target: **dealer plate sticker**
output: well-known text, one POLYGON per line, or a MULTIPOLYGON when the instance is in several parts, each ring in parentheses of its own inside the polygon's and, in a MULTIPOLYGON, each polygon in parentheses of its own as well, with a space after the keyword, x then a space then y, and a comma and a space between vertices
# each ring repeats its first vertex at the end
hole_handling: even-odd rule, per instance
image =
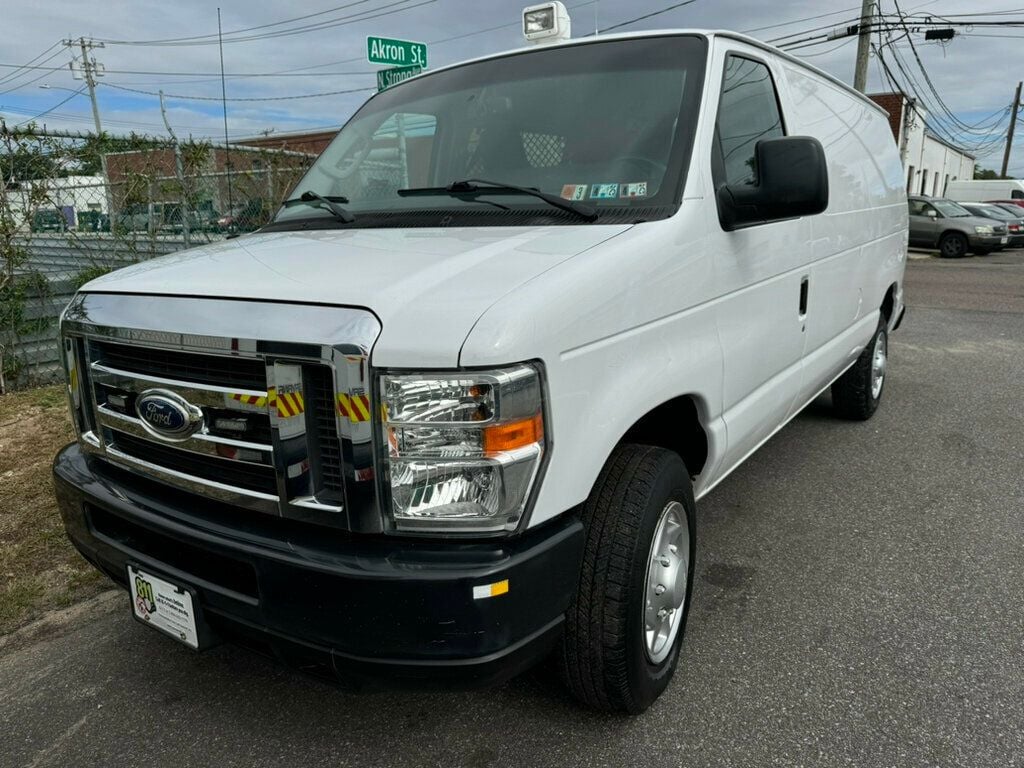
POLYGON ((194 649, 198 649, 198 640, 192 595, 185 589, 128 565, 128 577, 131 593, 133 613, 141 620, 181 641, 194 649))

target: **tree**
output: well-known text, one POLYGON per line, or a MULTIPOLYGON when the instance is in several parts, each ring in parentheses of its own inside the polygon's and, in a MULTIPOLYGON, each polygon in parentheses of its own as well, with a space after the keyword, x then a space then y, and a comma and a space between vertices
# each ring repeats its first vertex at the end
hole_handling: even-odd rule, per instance
POLYGON ((996 171, 983 168, 980 166, 976 166, 974 172, 974 180, 992 180, 999 179, 1000 175, 996 171))

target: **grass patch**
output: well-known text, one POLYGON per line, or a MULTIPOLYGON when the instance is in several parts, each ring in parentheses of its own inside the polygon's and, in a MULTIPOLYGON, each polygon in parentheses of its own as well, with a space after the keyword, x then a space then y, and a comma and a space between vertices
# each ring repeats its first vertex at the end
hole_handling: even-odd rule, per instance
POLYGON ((53 457, 60 448, 74 439, 63 386, 51 386, 0 396, 0 634, 8 633, 48 610, 65 607, 100 591, 106 584, 105 579, 80 557, 66 538, 54 496, 50 468, 53 457))

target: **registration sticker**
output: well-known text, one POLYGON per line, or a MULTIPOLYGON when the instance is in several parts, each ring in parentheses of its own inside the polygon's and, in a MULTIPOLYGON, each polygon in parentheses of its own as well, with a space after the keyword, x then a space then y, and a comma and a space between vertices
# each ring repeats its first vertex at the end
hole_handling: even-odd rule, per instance
POLYGON ((620 185, 620 197, 625 198, 639 198, 647 196, 647 182, 640 182, 636 183, 625 183, 620 185))
POLYGON ((588 185, 584 184, 567 184, 563 186, 561 193, 561 197, 568 200, 584 200, 586 197, 588 185))
POLYGON ((602 183, 592 185, 590 199, 613 199, 618 197, 619 183, 602 183))

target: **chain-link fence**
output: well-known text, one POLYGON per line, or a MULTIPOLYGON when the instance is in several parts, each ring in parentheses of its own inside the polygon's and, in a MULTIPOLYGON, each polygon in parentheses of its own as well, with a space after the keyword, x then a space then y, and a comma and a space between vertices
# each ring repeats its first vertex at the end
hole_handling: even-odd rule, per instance
POLYGON ((124 137, 45 133, 30 129, 9 129, 0 123, 0 391, 50 381, 60 373, 55 320, 76 289, 89 280, 121 266, 259 228, 266 223, 314 159, 316 154, 263 147, 223 146, 197 141, 178 142, 135 135, 124 137))

